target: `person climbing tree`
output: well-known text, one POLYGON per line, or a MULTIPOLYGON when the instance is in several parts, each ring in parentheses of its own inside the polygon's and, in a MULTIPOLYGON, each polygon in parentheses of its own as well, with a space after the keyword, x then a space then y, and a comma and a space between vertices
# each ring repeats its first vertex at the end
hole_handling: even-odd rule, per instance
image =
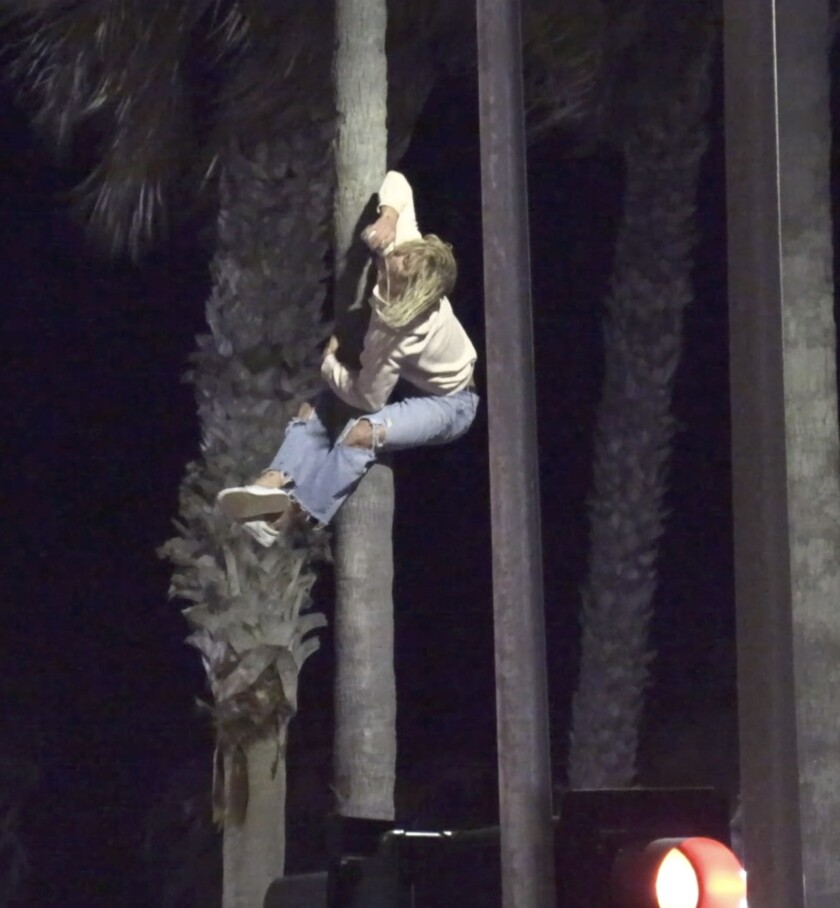
POLYGON ((289 517, 301 516, 318 526, 326 526, 380 453, 447 443, 460 438, 473 423, 479 401, 473 378, 477 353, 448 300, 458 271, 451 247, 433 234, 422 236, 417 226, 412 187, 401 173, 390 171, 379 190, 379 219, 361 234, 377 261, 377 282, 370 297, 371 310, 358 370, 350 369, 337 358, 339 340, 333 335, 325 349, 321 372, 328 389, 313 404, 306 402, 288 425, 282 446, 266 471, 252 485, 223 489, 216 498, 220 508, 266 547, 275 542, 289 517), (330 432, 326 411, 332 395, 363 414, 349 419, 336 437, 330 432), (405 393, 394 393, 400 378, 412 387, 405 393))

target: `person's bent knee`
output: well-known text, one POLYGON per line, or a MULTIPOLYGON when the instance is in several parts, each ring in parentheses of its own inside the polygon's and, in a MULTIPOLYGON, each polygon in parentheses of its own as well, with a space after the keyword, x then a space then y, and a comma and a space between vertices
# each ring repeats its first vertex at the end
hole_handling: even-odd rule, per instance
POLYGON ((374 449, 382 445, 384 441, 385 431, 383 426, 374 427, 370 420, 362 418, 356 421, 344 437, 341 443, 346 446, 363 449, 374 449))

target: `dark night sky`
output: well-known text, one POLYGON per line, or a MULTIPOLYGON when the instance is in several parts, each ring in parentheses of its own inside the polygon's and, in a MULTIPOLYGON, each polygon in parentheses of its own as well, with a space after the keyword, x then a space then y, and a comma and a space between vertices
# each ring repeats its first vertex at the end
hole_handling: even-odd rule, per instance
MULTIPOLYGON (((155 904, 142 888, 140 857, 145 817, 173 774, 189 766, 209 767, 210 736, 192 701, 203 689, 198 658, 181 643, 186 629, 175 604, 167 602, 168 570, 154 549, 169 536, 183 464, 197 451, 198 432, 190 389, 180 382, 209 286, 207 254, 189 232, 179 232, 140 269, 102 263, 88 250, 61 201, 76 175, 53 164, 8 99, 4 97, 2 194, 2 432, 7 492, 3 497, 5 606, 0 667, 3 696, 3 748, 33 758, 41 768, 41 780, 27 801, 24 827, 33 868, 32 905, 138 906, 155 904)), ((396 534, 401 760, 406 814, 419 822, 491 820, 494 716, 485 422, 481 419, 469 438, 450 448, 404 454, 397 463, 398 513, 396 534), (464 788, 464 766, 470 767, 480 793, 463 797, 465 817, 451 803, 451 793, 464 788)), ((560 782, 574 672, 577 594, 586 558, 585 500, 589 482, 592 426, 602 370, 598 323, 620 203, 621 169, 614 157, 570 158, 562 138, 532 149, 530 168, 547 615, 555 761, 560 782)), ((690 730, 674 716, 693 713, 703 700, 731 701, 731 580, 722 172, 722 146, 713 141, 700 190, 703 237, 697 268, 697 300, 686 323, 686 356, 678 378, 675 407, 683 428, 677 441, 655 632, 660 655, 651 703, 650 741, 671 738, 675 753, 690 730)), ((462 271, 455 303, 473 334, 481 334, 478 150, 473 88, 464 85, 434 97, 403 167, 416 184, 422 223, 453 241, 462 271)), ((301 711, 292 728, 290 810, 328 803, 330 632, 304 672, 301 711), (296 766, 308 773, 295 792, 296 766)))

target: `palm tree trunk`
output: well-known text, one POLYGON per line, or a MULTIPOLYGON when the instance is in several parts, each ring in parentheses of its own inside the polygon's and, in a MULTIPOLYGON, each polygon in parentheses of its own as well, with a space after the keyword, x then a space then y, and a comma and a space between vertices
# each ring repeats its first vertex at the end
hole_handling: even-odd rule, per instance
POLYGON ((336 610, 334 625, 338 658, 336 672, 336 723, 334 747, 334 782, 338 810, 341 815, 381 819, 393 819, 396 752, 396 695, 393 651, 394 635, 392 590, 393 574, 392 537, 394 491, 392 470, 384 465, 377 465, 342 508, 337 529, 336 558, 336 610))
POLYGON ((206 307, 209 333, 198 338, 193 374, 203 439, 201 460, 189 465, 180 493, 181 536, 169 541, 162 552, 176 564, 172 592, 197 604, 184 611, 195 632, 190 639, 202 652, 214 701, 212 705, 226 769, 225 792, 231 794, 232 747, 241 746, 247 758, 247 806, 243 814, 232 810, 229 797, 219 807, 224 826, 224 908, 253 908, 261 905, 270 881, 283 874, 286 776, 285 749, 288 721, 296 710, 298 672, 318 643, 303 638, 324 620, 307 612, 319 551, 276 543, 269 551, 261 548, 214 508, 214 497, 221 488, 248 480, 269 462, 282 438, 284 426, 303 401, 311 399, 320 391, 319 353, 329 329, 322 317, 333 181, 331 148, 333 123, 330 109, 312 105, 303 123, 297 120, 254 149, 231 149, 224 162, 217 244, 212 267, 214 288, 206 307), (250 667, 267 654, 257 673, 250 667))
POLYGON ((618 236, 611 292, 606 303, 604 334, 605 378, 596 424, 594 484, 589 501, 590 535, 589 573, 582 590, 580 683, 574 697, 568 777, 571 787, 619 787, 631 784, 635 775, 639 729, 650 660, 648 634, 657 577, 658 542, 663 530, 668 459, 675 426, 671 408, 673 377, 681 355, 683 310, 692 299, 692 250, 695 243, 696 188, 700 162, 708 140, 704 117, 708 108, 711 48, 707 41, 693 64, 681 70, 675 90, 646 98, 625 142, 626 184, 623 221, 618 236))
MULTIPOLYGON (((277 734, 255 741, 246 748, 248 771, 248 805, 242 825, 226 824, 223 845, 223 908, 260 908, 266 892, 274 879, 281 877, 284 871, 286 782, 285 755, 289 724, 283 722, 277 734)), ((226 759, 225 774, 228 785, 235 776, 232 767, 232 759, 229 755, 226 759)))
MULTIPOLYGON (((337 515, 335 546, 336 603, 335 640, 337 659, 335 698, 334 786, 339 814, 380 819, 393 819, 396 752, 396 695, 393 656, 392 544, 393 480, 389 466, 376 463, 337 515)), ((335 251, 336 261, 337 313, 359 303, 366 272, 365 263, 356 261, 349 253, 358 240, 360 218, 385 173, 387 75, 385 39, 387 17, 385 0, 336 0, 337 45, 334 69, 339 128, 336 149, 335 251)))

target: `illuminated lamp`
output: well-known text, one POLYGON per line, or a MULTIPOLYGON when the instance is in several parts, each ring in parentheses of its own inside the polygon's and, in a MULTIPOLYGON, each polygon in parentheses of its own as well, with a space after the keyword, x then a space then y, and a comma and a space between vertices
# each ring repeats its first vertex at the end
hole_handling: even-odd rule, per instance
POLYGON ((744 880, 739 861, 730 849, 729 806, 726 797, 710 789, 635 789, 569 790, 559 793, 555 846, 558 905, 568 908, 743 908, 744 880))
POLYGON ((746 908, 746 883, 745 874, 739 860, 722 842, 706 837, 657 839, 645 845, 636 845, 624 850, 616 857, 612 878, 613 904, 622 908, 746 908))

